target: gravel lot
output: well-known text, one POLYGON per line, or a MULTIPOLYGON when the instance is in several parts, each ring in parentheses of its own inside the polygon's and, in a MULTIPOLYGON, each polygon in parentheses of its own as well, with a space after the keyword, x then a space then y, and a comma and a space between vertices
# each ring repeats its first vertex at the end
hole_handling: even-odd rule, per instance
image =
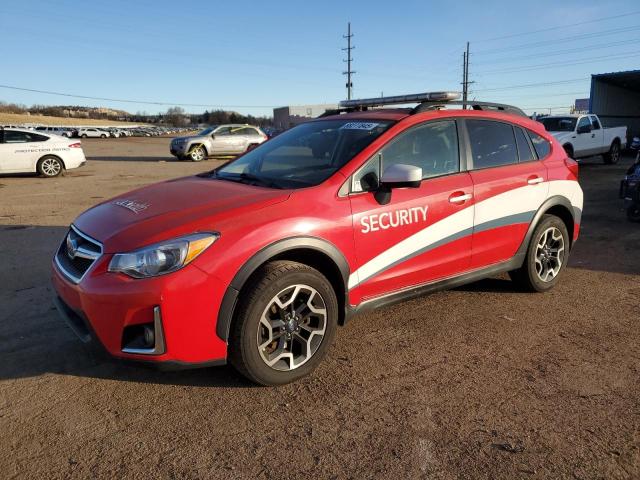
POLYGON ((63 177, 47 180, 32 176, 0 178, 0 477, 5 478, 376 478, 575 478, 640 478, 640 225, 627 222, 617 196, 618 183, 631 160, 625 157, 619 166, 604 166, 599 158, 583 163, 580 176, 586 199, 582 236, 571 256, 571 266, 556 289, 544 295, 517 293, 506 278, 499 277, 363 315, 339 330, 333 350, 311 378, 280 388, 254 388, 228 367, 169 373, 109 363, 92 356, 60 321, 52 305, 49 281, 50 258, 71 221, 83 210, 103 199, 144 184, 206 170, 217 164, 213 159, 200 164, 173 161, 168 154, 169 138, 127 138, 83 141, 89 164, 63 177))

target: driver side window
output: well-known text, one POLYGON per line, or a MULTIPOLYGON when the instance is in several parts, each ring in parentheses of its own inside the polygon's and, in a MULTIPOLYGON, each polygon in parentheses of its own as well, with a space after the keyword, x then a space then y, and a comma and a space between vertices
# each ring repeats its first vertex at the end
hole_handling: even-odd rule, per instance
POLYGON ((582 117, 579 121, 577 127, 578 131, 581 127, 591 127, 591 123, 589 119, 589 117, 582 117))
POLYGON ((389 166, 397 164, 406 164, 422 168, 422 178, 425 179, 459 172, 460 164, 457 131, 455 121, 449 120, 425 123, 411 128, 394 139, 384 147, 357 172, 353 176, 351 186, 351 192, 362 192, 368 189, 367 181, 362 178, 373 171, 379 180, 382 174, 389 166))

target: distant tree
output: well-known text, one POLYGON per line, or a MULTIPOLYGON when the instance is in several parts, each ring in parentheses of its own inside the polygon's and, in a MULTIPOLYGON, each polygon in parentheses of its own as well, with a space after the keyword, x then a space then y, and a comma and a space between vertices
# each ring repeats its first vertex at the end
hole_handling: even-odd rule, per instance
POLYGON ((169 108, 164 116, 164 122, 179 127, 186 126, 188 123, 188 118, 183 108, 177 106, 169 108))

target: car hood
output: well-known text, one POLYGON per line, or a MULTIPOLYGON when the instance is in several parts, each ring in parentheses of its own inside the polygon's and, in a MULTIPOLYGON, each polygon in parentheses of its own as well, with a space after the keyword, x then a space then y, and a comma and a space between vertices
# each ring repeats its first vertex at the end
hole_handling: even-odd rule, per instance
POLYGON ((102 243, 105 253, 128 251, 157 242, 200 231, 217 231, 216 225, 248 210, 253 211, 284 201, 289 197, 291 191, 266 188, 226 181, 194 176, 173 180, 144 187, 124 194, 102 203, 84 212, 74 221, 74 225, 81 231, 102 243))
POLYGON ((196 140, 198 141, 202 141, 206 138, 208 138, 206 136, 202 136, 194 135, 195 136, 191 136, 177 137, 172 140, 172 142, 183 141, 187 142, 196 140))
POLYGON ((571 132, 560 131, 556 132, 548 132, 561 143, 563 143, 575 136, 575 132, 571 132))

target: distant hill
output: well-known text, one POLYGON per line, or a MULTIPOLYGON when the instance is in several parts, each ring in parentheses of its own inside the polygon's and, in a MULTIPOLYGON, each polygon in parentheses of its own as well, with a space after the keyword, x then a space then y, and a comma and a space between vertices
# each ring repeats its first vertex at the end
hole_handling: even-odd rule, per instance
POLYGON ((26 124, 49 125, 66 125, 70 126, 89 125, 122 125, 124 121, 81 118, 75 118, 38 115, 6 113, 0 113, 0 125, 17 125, 26 124))

